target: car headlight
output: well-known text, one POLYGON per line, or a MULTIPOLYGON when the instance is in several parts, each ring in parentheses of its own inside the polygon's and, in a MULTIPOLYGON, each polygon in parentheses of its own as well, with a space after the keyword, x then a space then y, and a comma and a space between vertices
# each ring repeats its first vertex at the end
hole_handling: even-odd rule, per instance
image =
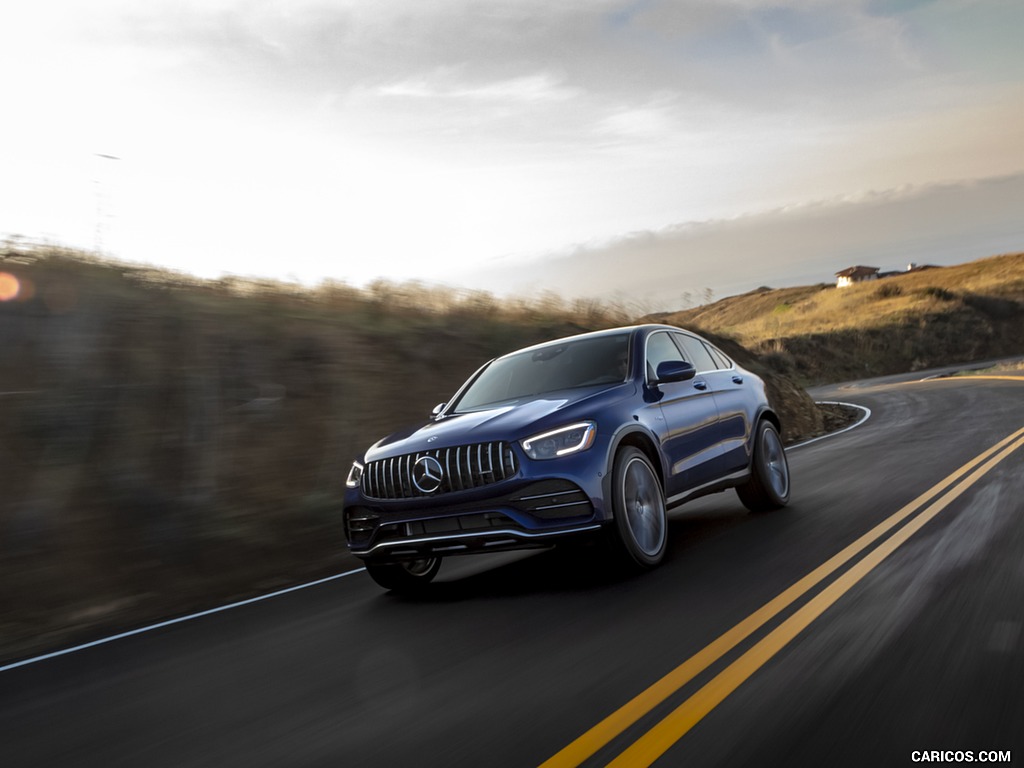
POLYGON ((355 460, 346 479, 346 486, 350 488, 355 488, 359 486, 361 482, 364 468, 362 464, 355 460))
POLYGON ((553 459, 585 450, 592 445, 596 434, 596 423, 589 421, 576 423, 571 425, 523 439, 520 444, 528 456, 533 459, 553 459))

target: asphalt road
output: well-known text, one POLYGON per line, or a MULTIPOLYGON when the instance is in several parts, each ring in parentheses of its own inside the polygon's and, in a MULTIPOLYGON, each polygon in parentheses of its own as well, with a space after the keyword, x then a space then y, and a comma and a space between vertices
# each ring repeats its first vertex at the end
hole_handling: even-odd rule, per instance
POLYGON ((920 751, 1024 760, 1024 381, 981 379, 857 384, 813 393, 819 399, 842 400, 870 407, 873 417, 849 432, 789 450, 794 492, 788 509, 766 515, 747 515, 732 492, 700 500, 673 514, 667 562, 655 572, 625 579, 607 575, 592 554, 555 552, 447 562, 429 598, 411 601, 382 592, 364 573, 0 673, 0 766, 515 766, 548 765, 825 766, 913 765, 920 751), (985 453, 1016 432, 1019 439, 985 453))

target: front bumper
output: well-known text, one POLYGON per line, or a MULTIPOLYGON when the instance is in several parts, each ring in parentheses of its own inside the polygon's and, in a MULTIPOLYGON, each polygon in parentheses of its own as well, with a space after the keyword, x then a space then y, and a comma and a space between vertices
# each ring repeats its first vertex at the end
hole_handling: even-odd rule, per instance
POLYGON ((434 535, 405 535, 380 541, 363 550, 353 547, 352 551, 357 557, 384 562, 466 554, 542 548, 551 547, 557 540, 598 530, 601 526, 595 522, 557 530, 531 532, 521 529, 499 526, 477 531, 464 530, 444 532, 434 535))
POLYGON ((605 464, 600 451, 589 452, 554 462, 522 462, 515 476, 481 488, 426 497, 398 499, 379 499, 366 496, 360 486, 346 492, 344 511, 345 532, 351 552, 358 557, 378 561, 396 561, 439 556, 550 547, 562 539, 599 530, 607 518, 602 487, 605 464))

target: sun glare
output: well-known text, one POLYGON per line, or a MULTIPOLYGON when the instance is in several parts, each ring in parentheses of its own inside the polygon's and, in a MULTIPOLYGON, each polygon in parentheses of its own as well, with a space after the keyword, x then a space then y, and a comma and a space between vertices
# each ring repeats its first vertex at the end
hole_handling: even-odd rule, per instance
POLYGON ((4 272, 0 272, 0 302, 3 302, 15 299, 18 295, 20 290, 20 284, 17 278, 13 275, 4 272))

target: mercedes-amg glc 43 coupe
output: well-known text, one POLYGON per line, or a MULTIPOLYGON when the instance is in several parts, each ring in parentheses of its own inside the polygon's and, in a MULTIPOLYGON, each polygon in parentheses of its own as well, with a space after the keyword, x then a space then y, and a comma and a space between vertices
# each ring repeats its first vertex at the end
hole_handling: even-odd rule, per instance
POLYGON ((605 537, 619 562, 641 570, 659 565, 667 547, 667 510, 689 499, 733 487, 749 510, 762 511, 784 506, 790 497, 790 477, 778 417, 767 400, 763 381, 696 334, 665 325, 643 325, 577 335, 537 345, 491 360, 474 373, 448 402, 437 406, 428 421, 380 440, 355 461, 347 477, 343 516, 349 550, 364 561, 369 575, 385 588, 410 592, 430 582, 447 556, 549 546, 584 536, 605 537))

